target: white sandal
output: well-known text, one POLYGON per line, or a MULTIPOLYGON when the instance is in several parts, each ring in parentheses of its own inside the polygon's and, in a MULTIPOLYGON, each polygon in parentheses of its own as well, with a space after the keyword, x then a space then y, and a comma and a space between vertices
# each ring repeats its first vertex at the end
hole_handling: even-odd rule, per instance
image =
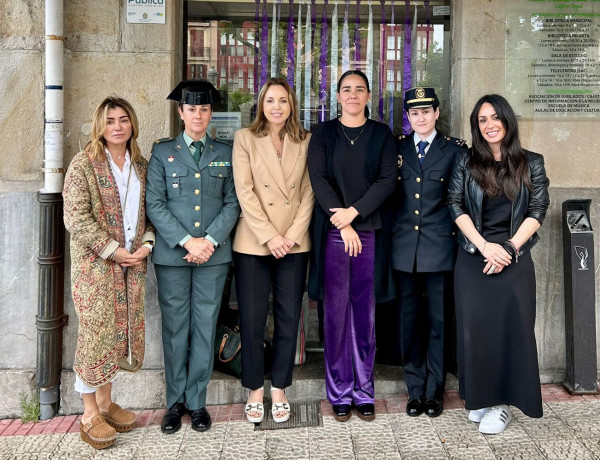
POLYGON ((252 423, 261 423, 264 418, 264 407, 262 403, 250 403, 245 406, 245 412, 247 420, 252 423), (251 412, 257 412, 261 414, 256 417, 250 415, 251 412))
MULTIPOLYGON (((264 406, 262 402, 258 402, 254 403, 247 403, 245 407, 245 414, 248 421, 252 423, 261 423, 264 418, 264 406), (249 414, 253 412, 257 412, 261 415, 257 416, 252 416, 249 414)), ((261 390, 265 391, 262 387, 255 391, 261 390)))
MULTIPOLYGON (((276 423, 281 423, 285 422, 289 420, 291 411, 290 406, 288 402, 277 403, 273 402, 271 408, 271 412, 273 419, 276 423), (276 415, 280 413, 283 413, 283 415, 276 415)), ((274 390, 279 390, 281 389, 275 387, 271 387, 271 393, 274 390)), ((285 390, 283 390, 285 396, 285 390)))

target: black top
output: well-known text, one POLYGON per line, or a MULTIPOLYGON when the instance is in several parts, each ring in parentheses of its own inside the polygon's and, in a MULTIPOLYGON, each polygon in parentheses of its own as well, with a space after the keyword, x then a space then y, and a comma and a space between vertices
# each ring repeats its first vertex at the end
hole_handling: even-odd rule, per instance
POLYGON ((505 241, 510 238, 510 223, 512 203, 503 192, 499 197, 492 198, 484 196, 482 207, 482 220, 483 226, 482 235, 485 239, 495 243, 501 244, 505 241))
POLYGON ((395 143, 391 132, 387 129, 384 140, 375 139, 378 122, 368 119, 364 125, 356 128, 342 127, 341 121, 336 122, 336 138, 331 160, 331 171, 327 171, 327 143, 324 124, 316 125, 313 129, 308 151, 308 166, 312 187, 319 205, 328 216, 333 215, 329 208, 346 208, 352 206, 360 213, 351 224, 355 230, 373 230, 382 228, 383 222, 378 214, 374 213, 394 189, 396 178, 397 164, 395 143), (378 143, 383 146, 379 152, 372 147, 378 143), (373 172, 369 170, 372 164, 378 164, 377 170, 373 172))

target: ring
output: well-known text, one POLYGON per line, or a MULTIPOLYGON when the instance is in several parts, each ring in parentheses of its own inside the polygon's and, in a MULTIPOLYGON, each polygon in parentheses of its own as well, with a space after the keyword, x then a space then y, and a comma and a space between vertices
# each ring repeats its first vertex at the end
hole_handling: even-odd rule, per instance
POLYGON ((497 265, 492 265, 488 271, 488 274, 493 274, 497 267, 495 266, 497 265))

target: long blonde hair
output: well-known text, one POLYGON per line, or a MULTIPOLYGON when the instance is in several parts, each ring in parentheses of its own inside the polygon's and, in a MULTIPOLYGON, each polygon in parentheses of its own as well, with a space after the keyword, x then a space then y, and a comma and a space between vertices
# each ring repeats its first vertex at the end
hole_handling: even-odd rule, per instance
POLYGON ((290 114, 279 133, 279 137, 283 140, 285 134, 287 133, 293 142, 298 143, 305 139, 308 132, 299 124, 297 99, 293 90, 285 79, 273 77, 267 80, 261 89, 259 93, 255 118, 248 128, 252 133, 258 137, 264 137, 269 134, 268 121, 264 113, 264 101, 266 93, 271 86, 278 85, 282 86, 288 94, 288 99, 290 106, 290 114))
POLYGON ((137 116, 131 104, 124 99, 114 96, 109 96, 102 101, 95 110, 92 119, 92 127, 90 137, 90 141, 84 146, 84 151, 90 154, 93 159, 97 161, 105 158, 105 153, 106 143, 103 134, 107 125, 107 121, 108 111, 120 107, 125 111, 132 125, 132 135, 127 141, 127 148, 130 154, 132 162, 140 161, 142 157, 140 149, 136 140, 139 134, 139 124, 137 116))

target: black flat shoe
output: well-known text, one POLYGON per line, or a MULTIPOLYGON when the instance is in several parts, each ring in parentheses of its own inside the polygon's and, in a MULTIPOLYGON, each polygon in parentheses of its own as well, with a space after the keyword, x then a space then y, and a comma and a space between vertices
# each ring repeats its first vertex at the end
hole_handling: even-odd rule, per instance
POLYGON ((161 431, 166 434, 172 434, 178 431, 182 426, 181 422, 181 418, 186 412, 186 408, 184 403, 174 403, 169 409, 164 416, 161 423, 161 431))
POLYGON ((375 418, 375 413, 374 404, 370 403, 364 403, 366 404, 361 404, 357 405, 357 414, 359 418, 365 421, 373 421, 375 418))
POLYGON ((337 421, 344 422, 350 419, 351 415, 351 405, 347 404, 343 404, 341 405, 332 405, 333 410, 334 414, 334 417, 337 421))
POLYGON ((421 415, 425 410, 425 402, 420 398, 418 399, 409 399, 406 406, 406 413, 410 416, 415 417, 421 415))
POLYGON ((441 401, 433 400, 427 400, 425 403, 425 412, 427 416, 432 417, 436 417, 440 415, 443 411, 443 405, 441 401))
POLYGON ((203 432, 209 430, 212 424, 211 418, 209 413, 205 407, 202 408, 192 411, 190 416, 191 418, 191 427, 196 431, 203 432))

